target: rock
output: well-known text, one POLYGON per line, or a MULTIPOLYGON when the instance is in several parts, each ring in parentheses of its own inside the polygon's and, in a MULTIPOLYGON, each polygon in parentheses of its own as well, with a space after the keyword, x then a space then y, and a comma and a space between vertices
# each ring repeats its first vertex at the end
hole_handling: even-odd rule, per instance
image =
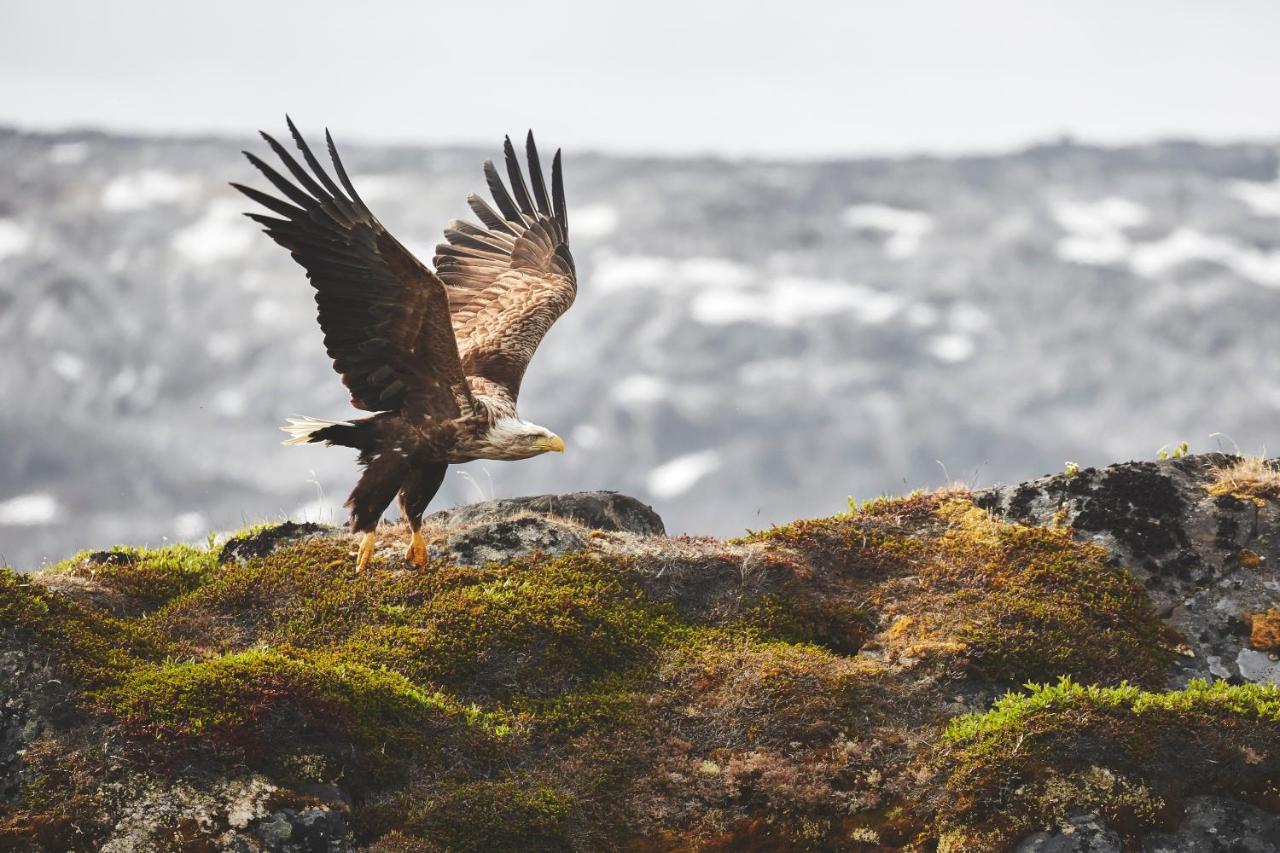
POLYGON ((336 529, 308 522, 302 523, 286 522, 263 529, 249 535, 232 539, 225 543, 219 555, 219 563, 242 562, 254 557, 261 557, 272 553, 284 544, 308 538, 315 535, 332 532, 336 529))
POLYGON ((321 807, 312 807, 301 810, 281 809, 259 821, 252 831, 267 850, 282 853, 341 853, 351 848, 346 837, 345 820, 340 812, 321 807))
POLYGON ((1280 853, 1280 816, 1269 814, 1254 806, 1229 799, 1205 796, 1190 798, 1187 803, 1184 822, 1174 832, 1152 834, 1143 839, 1141 850, 1145 853, 1280 853))
POLYGON ((1064 826, 1051 832, 1040 832, 1023 840, 1016 848, 1017 853, 1120 853, 1122 848, 1118 834, 1106 827, 1097 815, 1089 814, 1070 817, 1064 826))
POLYGON ((445 526, 469 525, 527 514, 558 516, 591 530, 628 532, 643 535, 665 535, 665 529, 662 520, 652 508, 631 497, 610 491, 593 491, 554 495, 544 495, 495 500, 468 505, 432 514, 429 518, 431 522, 445 526))
POLYGON ((1017 522, 1073 527, 1078 537, 1106 547, 1116 561, 1133 572, 1145 584, 1155 608, 1184 642, 1184 654, 1171 674, 1169 687, 1182 687, 1191 677, 1276 681, 1280 669, 1260 653, 1249 648, 1251 616, 1280 607, 1280 588, 1270 567, 1280 565, 1280 508, 1275 501, 1259 502, 1209 494, 1207 486, 1215 469, 1232 465, 1237 458, 1222 454, 1206 454, 1155 462, 1135 462, 1054 475, 1023 484, 984 491, 977 495, 978 504, 1017 522))
POLYGON ((580 528, 536 516, 527 516, 477 524, 461 533, 448 536, 446 543, 447 554, 453 562, 464 565, 483 565, 490 562, 507 562, 538 552, 550 555, 560 555, 580 550, 586 545, 587 540, 580 528))
MULTIPOLYGON (((1275 851, 1276 818, 1238 802, 1203 796, 1224 790, 1264 803, 1280 777, 1280 725, 1268 711, 1271 693, 1233 685, 1195 686, 1160 714, 1160 692, 1195 675, 1280 683, 1280 661, 1257 646, 1280 602, 1277 503, 1211 496, 1206 488, 1219 456, 1089 470, 971 496, 958 490, 912 495, 735 539, 657 536, 663 522, 641 502, 611 493, 532 497, 465 507, 431 517, 435 554, 463 565, 506 564, 498 571, 410 566, 397 555, 355 572, 351 535, 313 525, 279 525, 228 542, 219 568, 204 554, 193 587, 154 612, 131 613, 89 587, 9 573, 0 594, 0 849, 99 849, 119 853, 175 849, 343 853, 359 842, 379 851, 649 848, 669 843, 730 849, 909 849, 914 838, 945 838, 950 850, 1056 853, 1275 851), (552 564, 520 557, 587 553, 552 564), (1167 678, 1171 645, 1186 655, 1167 678), (1154 824, 1186 807, 1183 825, 1154 824)), ((402 554, 402 525, 385 546, 402 554)))

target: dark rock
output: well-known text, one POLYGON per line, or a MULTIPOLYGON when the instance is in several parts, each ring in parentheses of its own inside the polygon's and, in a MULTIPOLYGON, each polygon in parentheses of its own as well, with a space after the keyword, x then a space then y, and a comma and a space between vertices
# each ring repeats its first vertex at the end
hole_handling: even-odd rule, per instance
POLYGON ((558 516, 592 530, 627 532, 643 535, 665 535, 665 529, 662 520, 652 508, 631 497, 610 491, 593 491, 554 495, 544 495, 502 499, 467 505, 432 514, 429 520, 442 525, 467 525, 506 518, 527 513, 558 516))
POLYGON ((1280 508, 1272 502, 1260 507, 1251 501, 1210 495, 1206 489, 1214 469, 1233 465, 1237 458, 1222 454, 1205 454, 1155 462, 1134 462, 1046 477, 1032 482, 984 491, 976 497, 983 507, 1023 523, 1070 526, 1078 537, 1104 546, 1118 563, 1131 571, 1147 587, 1155 609, 1181 639, 1183 654, 1171 674, 1169 687, 1182 687, 1191 678, 1221 678, 1231 680, 1280 681, 1280 662, 1248 646, 1247 615, 1280 606, 1280 590, 1270 572, 1258 569, 1280 559, 1280 541, 1266 533, 1280 527, 1280 508))
POLYGON ((1070 817, 1064 826, 1051 832, 1040 832, 1023 840, 1016 848, 1017 853, 1119 853, 1122 849, 1119 835, 1108 828, 1096 815, 1089 814, 1070 817))
POLYGON ((333 532, 332 528, 308 522, 300 523, 288 521, 245 536, 237 537, 226 542, 219 555, 218 563, 243 562, 251 558, 267 556, 285 544, 319 534, 333 532))
POLYGON ((345 820, 341 812, 322 807, 311 807, 300 810, 287 808, 278 810, 258 821, 252 830, 265 849, 279 853, 342 853, 350 848, 347 837, 345 820))
POLYGON ((1195 797, 1187 800, 1185 821, 1174 832, 1153 834, 1143 840, 1141 850, 1145 853, 1280 853, 1280 817, 1263 811, 1251 805, 1228 799, 1213 797, 1195 797))

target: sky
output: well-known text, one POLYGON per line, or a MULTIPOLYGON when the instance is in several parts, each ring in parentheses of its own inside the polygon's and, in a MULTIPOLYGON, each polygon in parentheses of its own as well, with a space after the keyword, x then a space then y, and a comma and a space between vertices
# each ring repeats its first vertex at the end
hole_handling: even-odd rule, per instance
POLYGON ((1000 151, 1068 134, 1084 141, 1119 144, 1173 136, 1223 140, 1280 138, 1280 4, 1272 0, 1050 0, 841 2, 722 0, 412 2, 228 0, 197 4, 158 0, 0 0, 0 123, 43 129, 94 127, 125 131, 235 134, 277 124, 285 110, 306 125, 328 124, 348 140, 479 145, 529 125, 567 147, 625 153, 702 154, 779 158, 1000 151))

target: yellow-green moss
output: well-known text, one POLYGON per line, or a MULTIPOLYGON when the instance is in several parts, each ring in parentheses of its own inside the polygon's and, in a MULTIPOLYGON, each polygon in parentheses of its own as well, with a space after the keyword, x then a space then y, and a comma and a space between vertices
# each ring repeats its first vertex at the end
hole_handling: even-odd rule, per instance
POLYGON ((493 851, 530 851, 536 853, 582 849, 573 842, 583 830, 577 827, 580 806, 569 792, 539 779, 511 779, 446 781, 415 791, 414 796, 394 802, 396 830, 373 849, 389 851, 449 851, 453 853, 489 853, 493 851))
POLYGON ((149 608, 158 607, 194 590, 218 569, 217 553, 206 548, 184 544, 177 544, 154 549, 119 547, 96 554, 86 551, 54 566, 48 571, 91 578, 149 608))
POLYGON ((53 658, 65 671, 90 688, 114 684, 142 662, 162 658, 170 647, 145 624, 115 618, 76 603, 64 595, 49 591, 33 581, 8 569, 0 568, 0 632, 12 633, 53 658))
POLYGON ((163 739, 187 738, 206 747, 243 749, 246 760, 261 765, 302 751, 319 750, 344 764, 378 770, 398 760, 439 759, 441 747, 468 732, 471 746, 478 747, 482 739, 504 736, 509 728, 505 719, 462 704, 443 693, 423 691, 396 672, 372 668, 325 654, 294 658, 271 650, 254 650, 192 662, 168 663, 136 669, 121 685, 103 693, 103 701, 130 731, 163 739))
POLYGON ((1148 684, 1162 683, 1174 654, 1144 589, 1130 574, 1109 564, 1104 549, 1072 540, 1069 530, 998 522, 967 500, 949 500, 940 505, 939 513, 950 524, 939 540, 938 581, 956 586, 957 604, 964 602, 968 620, 958 629, 956 639, 967 647, 970 662, 984 673, 1006 682, 1051 679, 1066 675, 1102 683, 1127 680, 1148 684))
MULTIPOLYGON (((1234 796, 1264 796, 1280 782, 1280 757, 1273 745, 1280 742, 1280 687, 1273 685, 1233 685, 1195 681, 1180 691, 1150 692, 1126 684, 1114 687, 1085 686, 1064 678, 1055 685, 1028 685, 1028 692, 1004 696, 987 714, 961 716, 950 723, 940 746, 945 784, 936 794, 939 828, 968 837, 991 839, 990 845, 1054 824, 1072 813, 1094 810, 1125 834, 1136 834, 1161 821, 1187 793, 1229 792, 1234 796)), ((988 849, 975 843, 970 849, 988 849)))
POLYGON ((534 557, 511 564, 468 567, 439 563, 424 571, 352 573, 349 550, 342 544, 320 539, 279 549, 274 555, 225 569, 217 578, 156 616, 160 625, 186 640, 216 635, 220 623, 225 652, 260 642, 287 649, 333 652, 337 657, 396 670, 418 685, 446 685, 483 699, 521 694, 550 695, 601 674, 652 659, 674 625, 667 612, 651 604, 628 582, 625 568, 584 553, 552 559, 534 557))

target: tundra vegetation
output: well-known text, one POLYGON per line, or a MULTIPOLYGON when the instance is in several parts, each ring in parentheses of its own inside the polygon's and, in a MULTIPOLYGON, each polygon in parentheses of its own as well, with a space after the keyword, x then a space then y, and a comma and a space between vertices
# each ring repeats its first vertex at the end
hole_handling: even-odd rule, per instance
MULTIPOLYGON (((241 815, 233 808, 201 817, 158 809, 150 833, 201 850, 279 808, 340 811, 352 844, 376 851, 669 849, 998 850, 1082 811, 1100 815, 1128 839, 1175 823, 1188 795, 1217 793, 1280 809, 1280 688, 1199 680, 1167 689, 1182 640, 1159 616, 1144 585, 1100 545, 1086 540, 1060 516, 1046 525, 1010 521, 961 488, 853 504, 847 512, 721 540, 576 529, 587 546, 564 554, 531 553, 481 565, 460 564, 439 548, 425 570, 387 549, 357 574, 353 538, 328 529, 272 540, 273 527, 253 529, 225 543, 79 554, 34 576, 0 571, 0 650, 35 658, 25 671, 51 673, 36 690, 15 791, 0 803, 0 847, 95 850, 110 841, 120 819, 164 790, 204 790, 236 779, 268 791, 241 815)), ((1205 489, 1254 501, 1277 501, 1274 469, 1242 465, 1216 473, 1205 489)), ((396 526, 383 539, 407 538, 396 526)))

